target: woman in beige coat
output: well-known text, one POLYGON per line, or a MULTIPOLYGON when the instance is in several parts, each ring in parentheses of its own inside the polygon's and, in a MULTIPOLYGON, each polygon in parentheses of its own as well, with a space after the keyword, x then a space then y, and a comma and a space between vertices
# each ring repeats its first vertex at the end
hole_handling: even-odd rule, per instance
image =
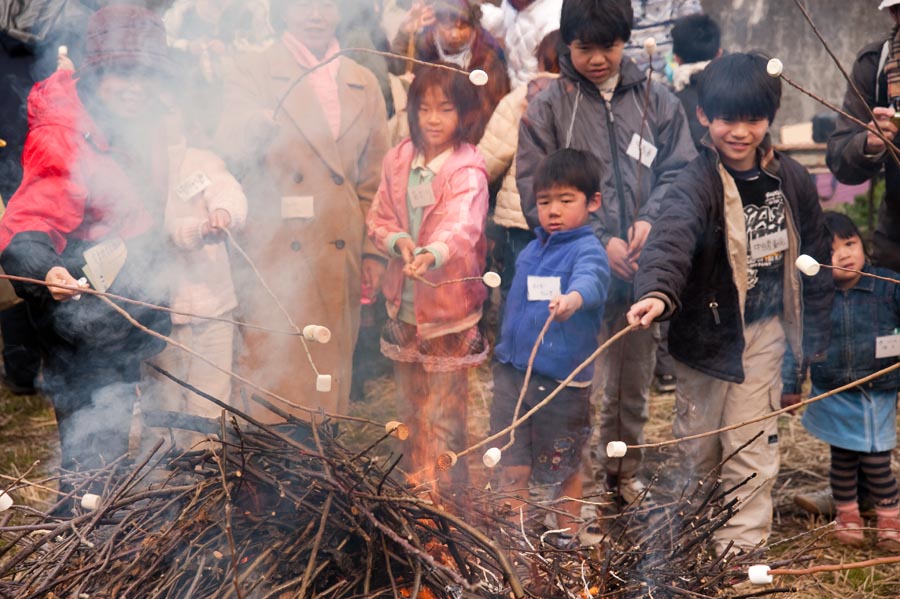
MULTIPOLYGON (((361 281, 379 287, 385 261, 366 240, 364 218, 379 183, 381 162, 388 147, 385 106, 377 81, 370 71, 342 55, 298 80, 303 73, 340 52, 334 34, 339 18, 336 0, 274 0, 271 5, 271 20, 279 38, 267 51, 240 58, 225 79, 223 120, 220 127, 218 151, 226 155, 245 185, 249 207, 245 231, 239 240, 271 289, 298 328, 308 324, 325 325, 333 333, 329 344, 309 343, 309 356, 300 338, 245 329, 237 367, 245 377, 295 403, 331 413, 347 413, 353 350, 359 327, 361 281), (317 374, 332 376, 330 390, 317 390, 317 374)), ((251 323, 287 330, 290 325, 244 260, 234 257, 241 318, 251 323)), ((266 422, 281 420, 252 400, 246 408, 266 422)), ((288 412, 308 420, 310 413, 288 406, 288 412)))

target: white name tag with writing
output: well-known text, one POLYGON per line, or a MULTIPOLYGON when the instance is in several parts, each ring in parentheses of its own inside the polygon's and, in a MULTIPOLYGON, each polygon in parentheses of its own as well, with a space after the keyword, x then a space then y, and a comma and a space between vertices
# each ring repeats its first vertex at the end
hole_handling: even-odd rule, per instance
POLYGON ((527 281, 528 301, 548 301, 561 294, 561 281, 560 277, 534 276, 528 276, 527 281))
POLYGON ((211 181, 205 173, 199 171, 192 174, 178 184, 175 190, 176 194, 181 200, 186 202, 198 194, 201 193, 211 185, 211 181))
POLYGON ((786 229, 782 230, 750 239, 750 253, 752 258, 759 259, 788 250, 788 233, 786 229))
POLYGON ((83 272, 90 282, 92 287, 98 291, 105 292, 111 287, 127 258, 127 247, 121 238, 117 237, 97 244, 83 253, 85 261, 83 272))
POLYGON ((314 196, 285 196, 281 198, 281 215, 283 219, 295 219, 299 218, 308 219, 314 217, 314 196))
POLYGON ((409 188, 408 190, 410 203, 413 208, 422 208, 433 205, 436 202, 430 182, 425 184, 417 185, 409 188))
POLYGON ((650 142, 645 139, 642 139, 639 135, 635 133, 626 151, 627 155, 641 162, 645 167, 650 168, 659 150, 650 142))
POLYGON ((892 334, 894 335, 881 336, 876 338, 876 347, 875 358, 886 358, 900 356, 900 334, 892 334))

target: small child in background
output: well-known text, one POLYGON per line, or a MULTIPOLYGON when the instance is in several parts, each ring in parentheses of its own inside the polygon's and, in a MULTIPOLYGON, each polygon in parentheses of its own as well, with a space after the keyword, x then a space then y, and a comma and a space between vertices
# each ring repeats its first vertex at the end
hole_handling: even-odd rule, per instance
MULTIPOLYGON (((488 204, 487 179, 483 159, 471 142, 479 103, 475 89, 464 76, 438 68, 426 67, 418 70, 410 87, 408 116, 411 136, 389 151, 384 160, 381 183, 367 217, 367 228, 374 245, 391 256, 382 285, 390 318, 381 338, 382 353, 394 362, 400 414, 410 429, 410 449, 406 452, 411 481, 432 484, 437 457, 445 451, 460 452, 466 445, 466 423, 469 369, 484 362, 489 348, 478 326, 487 292, 482 281, 467 281, 433 288, 421 280, 435 282, 482 275, 486 258, 485 222, 488 204)), ((439 474, 439 486, 461 488, 469 479, 464 460, 449 472, 439 474)))
MULTIPOLYGON (((537 238, 527 245, 517 260, 515 277, 508 298, 501 333, 495 353, 493 403, 491 409, 492 435, 511 425, 532 348, 549 314, 555 316, 535 357, 532 375, 519 415, 534 407, 596 349, 610 276, 606 253, 588 221, 601 205, 600 168, 590 153, 566 148, 548 156, 539 164, 533 179, 540 225, 536 230, 537 238)), ((515 442, 505 455, 500 476, 501 489, 521 499, 512 506, 515 514, 528 497, 530 478, 541 484, 559 484, 561 496, 577 500, 582 499, 581 456, 591 433, 591 366, 580 373, 553 401, 516 430, 515 442)), ((580 515, 580 502, 567 500, 562 506, 569 516, 558 518, 558 528, 569 528, 564 538, 575 532, 575 521, 580 515)))
POLYGON ((499 230, 497 234, 500 238, 493 253, 502 264, 501 311, 515 274, 515 262, 519 253, 534 237, 522 211, 520 198, 516 184, 516 170, 515 155, 517 150, 519 125, 530 98, 535 96, 559 76, 559 49, 561 42, 559 30, 554 30, 542 39, 535 52, 538 62, 538 71, 532 78, 515 89, 501 99, 489 121, 477 148, 485 158, 489 181, 493 184, 502 177, 501 186, 497 193, 492 220, 499 230))
POLYGON ((678 19, 672 28, 673 54, 676 65, 673 75, 673 90, 683 105, 689 124, 692 138, 697 149, 701 150, 701 141, 707 130, 699 121, 697 115, 698 98, 697 85, 697 78, 711 61, 722 54, 720 43, 721 34, 719 26, 713 18, 704 14, 695 14, 678 19))
MULTIPOLYGON (((175 248, 170 306, 175 310, 204 316, 230 319, 238 304, 233 283, 224 230, 236 231, 242 228, 247 216, 247 201, 241 186, 218 156, 207 149, 217 112, 206 102, 198 101, 210 95, 197 91, 204 85, 198 71, 192 83, 175 92, 178 104, 175 117, 181 134, 169 147, 169 194, 165 209, 165 229, 175 248)), ((232 368, 235 328, 227 323, 173 314, 172 338, 211 360, 219 367, 228 370, 232 368)), ((170 345, 155 360, 163 368, 201 390, 223 401, 229 401, 231 394, 230 376, 170 345)), ((141 410, 145 425, 153 427, 157 412, 171 412, 217 419, 222 410, 209 401, 166 381, 151 406, 142 401, 141 410)), ((173 429, 172 433, 177 446, 187 449, 205 438, 205 434, 184 429, 173 429)))
MULTIPOLYGON (((830 445, 831 461, 830 481, 836 509, 835 536, 842 543, 853 546, 863 546, 865 540, 857 493, 859 477, 864 478, 877 515, 877 547, 883 551, 900 552, 900 498, 897 481, 891 470, 891 453, 897 444, 897 394, 900 387, 900 373, 895 371, 867 383, 815 402, 806 407, 801 421, 809 432, 830 445)), ((831 312, 831 342, 825 360, 811 365, 812 395, 818 395, 865 377, 896 362, 897 352, 880 353, 878 341, 897 336, 900 325, 900 286, 847 271, 832 270, 836 290, 831 312)), ((845 215, 827 211, 825 221, 832 238, 832 265, 892 278, 900 275, 887 269, 873 267, 868 264, 866 249, 856 225, 845 215)), ((791 404, 799 400, 799 380, 785 386, 785 393, 793 396, 785 402, 791 404)))

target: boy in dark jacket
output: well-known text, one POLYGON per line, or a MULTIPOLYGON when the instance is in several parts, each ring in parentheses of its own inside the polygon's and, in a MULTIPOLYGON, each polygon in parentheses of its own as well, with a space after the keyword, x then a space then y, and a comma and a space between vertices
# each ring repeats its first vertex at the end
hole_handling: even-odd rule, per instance
MULTIPOLYGON (((741 423, 777 410, 782 391, 781 367, 787 339, 793 352, 807 360, 816 358, 827 348, 833 283, 827 271, 801 282, 793 263, 804 252, 827 264, 831 249, 817 195, 807 171, 792 159, 772 152, 767 130, 780 104, 781 83, 766 74, 766 59, 759 55, 735 54, 713 60, 707 68, 699 87, 699 119, 709 130, 703 155, 689 165, 672 184, 659 218, 667 225, 653 230, 643 251, 634 286, 639 300, 628 312, 628 322, 649 326, 654 320, 671 318, 669 350, 676 361, 677 381, 674 435, 679 438, 741 423)), ((770 418, 755 424, 679 444, 690 477, 702 478, 715 469, 721 460, 762 432, 760 436, 721 466, 723 489, 738 486, 750 476, 756 477, 736 490, 739 512, 714 535, 715 549, 722 553, 732 541, 736 550, 752 548, 769 537, 772 519, 771 491, 779 466, 777 420, 770 418)))
MULTIPOLYGON (((633 298, 631 281, 637 269, 637 260, 652 225, 656 219, 668 185, 696 154, 682 107, 673 94, 656 82, 651 83, 647 97, 647 80, 631 59, 623 59, 623 48, 631 33, 633 12, 630 0, 563 0, 559 33, 569 49, 560 55, 561 77, 531 101, 521 123, 517 156, 517 183, 525 216, 532 228, 538 224, 532 181, 535 168, 543 157, 563 147, 588 151, 599 161, 603 202, 597 218, 592 219, 595 232, 608 254, 613 277, 605 311, 603 337, 624 327, 624 315, 633 298)), ((655 328, 631 334, 602 363, 594 387, 602 392, 600 438, 618 438, 630 444, 642 443, 658 335, 655 328)), ((607 485, 629 504, 641 494, 644 486, 635 475, 641 464, 641 454, 638 450, 610 463, 602 452, 598 469, 607 476, 607 485)))
MULTIPOLYGON (((553 313, 554 318, 535 356, 533 372, 518 415, 524 414, 537 404, 595 350, 609 283, 609 268, 605 252, 589 224, 590 215, 600 207, 599 168, 589 153, 573 150, 561 150, 543 160, 535 173, 534 182, 540 225, 536 230, 537 237, 524 248, 517 259, 515 275, 507 300, 500 338, 495 352, 494 397, 491 412, 491 428, 493 433, 508 427, 513 420, 532 349, 549 315, 553 313)), ((516 430, 515 441, 502 461, 501 488, 527 500, 529 479, 533 477, 539 484, 561 484, 561 496, 581 499, 582 483, 580 473, 582 450, 590 435, 590 394, 592 373, 589 367, 583 371, 547 406, 516 430)), ((580 503, 573 501, 562 506, 571 516, 559 520, 559 528, 573 527, 573 519, 579 517, 580 503)))

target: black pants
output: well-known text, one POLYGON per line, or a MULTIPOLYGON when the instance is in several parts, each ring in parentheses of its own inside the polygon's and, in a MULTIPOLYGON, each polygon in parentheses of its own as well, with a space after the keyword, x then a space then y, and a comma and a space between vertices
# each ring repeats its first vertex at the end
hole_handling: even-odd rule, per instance
POLYGON ((30 318, 26 304, 22 302, 0 313, 0 334, 2 334, 3 344, 2 356, 6 374, 9 381, 19 387, 26 388, 34 387, 41 366, 41 352, 37 337, 37 332, 30 318))

